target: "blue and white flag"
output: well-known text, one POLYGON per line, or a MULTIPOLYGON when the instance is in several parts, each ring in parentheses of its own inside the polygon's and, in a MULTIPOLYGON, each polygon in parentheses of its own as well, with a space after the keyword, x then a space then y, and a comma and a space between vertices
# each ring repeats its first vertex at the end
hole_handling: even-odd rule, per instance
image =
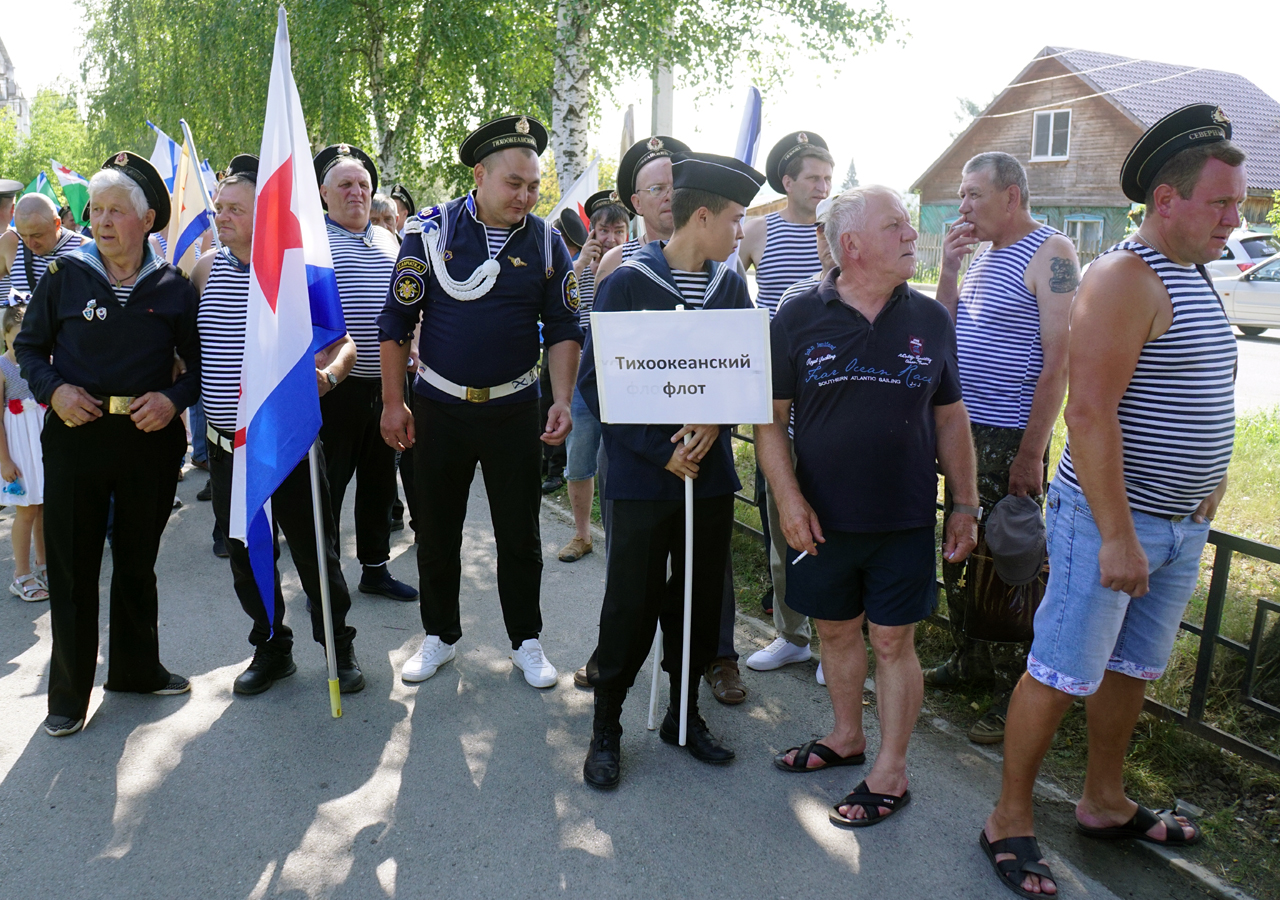
POLYGON ((739 160, 754 167, 759 148, 762 116, 762 95, 755 85, 749 87, 734 155, 739 160))
POLYGON ((178 165, 181 158, 181 146, 148 119, 147 124, 156 134, 156 142, 150 160, 164 181, 169 192, 172 196, 178 169, 178 165))

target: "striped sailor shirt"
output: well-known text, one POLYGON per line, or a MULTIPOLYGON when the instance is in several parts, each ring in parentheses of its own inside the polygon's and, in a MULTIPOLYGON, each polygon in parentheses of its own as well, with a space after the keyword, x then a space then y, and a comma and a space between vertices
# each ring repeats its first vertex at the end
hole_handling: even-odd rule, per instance
POLYGON ((347 331, 356 345, 357 359, 350 376, 377 379, 381 378, 377 319, 385 306, 392 275, 401 246, 388 230, 369 225, 361 232, 352 232, 327 219, 330 249, 347 331))
POLYGON ((247 305, 250 283, 249 268, 225 249, 217 254, 210 270, 200 302, 197 317, 203 363, 201 371, 201 397, 206 419, 217 428, 224 431, 234 431, 236 427, 239 387, 246 335, 247 305))
POLYGON ((799 224, 788 222, 775 212, 766 216, 766 237, 764 251, 756 267, 757 305, 768 309, 772 319, 783 293, 798 282, 821 272, 821 261, 817 249, 815 224, 799 224))

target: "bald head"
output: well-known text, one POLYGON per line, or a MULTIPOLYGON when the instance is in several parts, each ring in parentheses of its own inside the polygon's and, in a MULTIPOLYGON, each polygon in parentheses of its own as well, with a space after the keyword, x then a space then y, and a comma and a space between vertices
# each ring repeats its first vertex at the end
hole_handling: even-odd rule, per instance
POLYGON ((18 200, 15 209, 15 223, 20 227, 27 221, 52 222, 58 220, 58 209, 52 200, 44 194, 33 193, 25 195, 18 200))
POLYGON ((16 206, 14 219, 16 231, 24 244, 36 255, 45 256, 53 252, 62 236, 62 224, 55 204, 44 194, 29 194, 20 198, 16 206))

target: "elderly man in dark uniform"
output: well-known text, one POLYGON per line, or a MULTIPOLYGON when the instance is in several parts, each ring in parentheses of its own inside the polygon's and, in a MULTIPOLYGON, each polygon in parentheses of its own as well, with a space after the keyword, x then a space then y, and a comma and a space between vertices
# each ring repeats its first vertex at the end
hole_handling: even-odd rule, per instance
POLYGON ((317 153, 314 161, 321 197, 327 211, 326 224, 335 274, 348 332, 356 344, 357 358, 349 376, 321 398, 323 422, 320 437, 325 452, 334 518, 339 521, 345 492, 353 476, 356 480, 355 514, 356 552, 363 568, 358 590, 405 602, 418 598, 415 589, 391 576, 388 570, 393 505, 397 495, 395 453, 382 440, 379 429, 380 403, 380 375, 377 319, 385 299, 399 245, 393 233, 370 223, 371 199, 377 187, 377 172, 372 160, 358 147, 336 143, 317 153))
POLYGON ((144 158, 123 151, 111 157, 90 181, 91 213, 95 241, 51 263, 38 286, 14 350, 36 399, 53 407, 49 425, 44 429, 45 509, 53 641, 46 730, 52 736, 72 735, 85 724, 98 653, 99 578, 110 503, 114 494, 114 529, 107 690, 174 695, 190 690, 188 679, 169 673, 159 660, 155 563, 163 528, 170 513, 187 437, 178 414, 199 396, 200 350, 196 328, 197 294, 185 275, 152 252, 146 237, 164 228, 170 217, 170 198, 156 169, 144 158), (185 361, 187 369, 174 380, 175 353, 185 361))
MULTIPOLYGON (((649 651, 656 626, 661 619, 664 647, 662 666, 670 675, 672 700, 659 734, 666 743, 678 743, 682 675, 683 615, 684 543, 684 478, 694 479, 693 552, 699 563, 693 569, 689 659, 696 674, 716 657, 733 517, 733 495, 741 486, 734 471, 727 424, 602 425, 602 436, 612 465, 603 492, 615 505, 597 647, 586 667, 588 682, 596 691, 592 742, 584 764, 584 782, 605 789, 618 785, 621 776, 620 719, 623 703, 649 651), (679 443, 687 433, 693 437, 688 445, 679 443)), ((680 303, 691 309, 744 309, 753 307, 744 279, 723 266, 741 238, 744 212, 765 180, 763 175, 733 158, 681 152, 672 158, 674 234, 669 241, 651 241, 601 285, 595 311, 674 310, 680 303)), ((713 764, 729 763, 736 755, 713 736, 698 713, 696 680, 688 697, 687 749, 696 759, 713 764)), ((593 352, 586 352, 578 386, 588 407, 599 417, 600 403, 593 352)))
POLYGON ((542 561, 538 516, 540 501, 538 476, 541 444, 560 445, 571 429, 570 401, 583 336, 576 320, 579 294, 568 251, 551 224, 532 214, 540 188, 539 156, 547 145, 546 129, 535 118, 523 115, 500 118, 474 131, 460 146, 460 162, 473 169, 475 191, 408 219, 404 243, 379 326, 382 343, 383 437, 395 450, 415 446, 415 477, 423 519, 418 546, 422 621, 427 634, 420 649, 402 668, 405 681, 423 681, 454 657, 461 630, 459 604, 462 528, 477 461, 482 467, 496 541, 498 592, 512 649, 511 658, 533 687, 552 687, 558 674, 541 649, 540 584, 542 561), (544 421, 538 410, 538 321, 542 321, 554 400, 544 421), (420 364, 411 413, 402 395, 409 342, 420 319, 420 364))

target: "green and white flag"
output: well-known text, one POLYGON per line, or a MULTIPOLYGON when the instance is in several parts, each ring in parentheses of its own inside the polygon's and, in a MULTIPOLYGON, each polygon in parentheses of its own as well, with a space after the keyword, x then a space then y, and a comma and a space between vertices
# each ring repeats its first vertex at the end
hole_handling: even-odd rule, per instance
POLYGON ((87 225, 87 219, 82 219, 82 214, 89 200, 88 181, 85 177, 51 159, 50 161, 72 214, 79 225, 87 225))
POLYGON ((35 179, 25 187, 24 194, 37 193, 43 194, 53 201, 55 207, 61 207, 61 202, 49 181, 45 172, 41 171, 35 179))

